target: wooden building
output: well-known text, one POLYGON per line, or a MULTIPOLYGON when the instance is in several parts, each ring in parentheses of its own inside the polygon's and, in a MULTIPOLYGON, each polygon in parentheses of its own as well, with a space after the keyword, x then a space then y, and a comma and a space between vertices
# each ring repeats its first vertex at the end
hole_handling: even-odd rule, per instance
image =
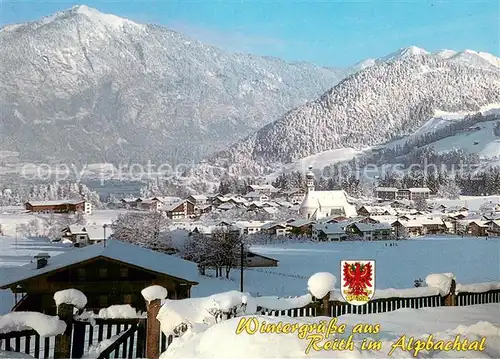
POLYGON ((171 204, 163 208, 168 218, 174 220, 184 219, 191 218, 195 216, 195 207, 194 203, 188 200, 183 200, 183 201, 171 204))
MULTIPOLYGON (((279 261, 275 259, 252 252, 249 251, 245 253, 246 265, 246 267, 251 268, 256 268, 277 267, 279 262, 279 261)), ((238 259, 238 267, 240 261, 238 259)))
POLYGON ((12 311, 35 311, 53 315, 57 313, 53 297, 56 291, 73 288, 80 290, 87 296, 88 302, 86 308, 95 311, 112 305, 129 304, 137 310, 145 311, 145 303, 140 290, 155 284, 165 287, 168 291, 168 297, 174 299, 189 298, 191 287, 197 284, 198 272, 196 264, 173 256, 146 249, 135 245, 110 239, 104 243, 74 249, 62 254, 52 257, 42 253, 36 257, 32 263, 9 271, 7 276, 0 278, 0 289, 11 289, 18 298, 12 311))
POLYGON ((387 200, 395 200, 397 197, 398 188, 389 187, 377 187, 375 190, 376 197, 380 199, 387 200))
POLYGON ((487 236, 489 227, 488 222, 486 221, 476 220, 478 221, 473 221, 469 223, 468 228, 468 233, 474 236, 487 236))
POLYGON ((92 208, 91 203, 87 203, 83 200, 54 200, 50 201, 34 201, 25 203, 25 209, 30 212, 53 213, 73 213, 80 212, 88 214, 91 214, 92 208))

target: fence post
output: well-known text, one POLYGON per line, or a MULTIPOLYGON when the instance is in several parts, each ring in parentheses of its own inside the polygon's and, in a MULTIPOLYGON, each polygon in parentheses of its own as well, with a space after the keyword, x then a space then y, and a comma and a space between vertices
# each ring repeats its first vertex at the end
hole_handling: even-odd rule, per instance
POLYGON ((57 310, 57 314, 60 319, 66 323, 66 329, 64 333, 56 336, 55 339, 55 343, 54 358, 56 359, 71 358, 71 343, 73 324, 73 305, 63 303, 58 306, 57 310))
POLYGON ((456 306, 456 281, 453 279, 452 279, 450 287, 450 291, 444 298, 444 305, 447 306, 456 306))
POLYGON ((329 292, 322 298, 321 309, 321 315, 324 316, 329 317, 331 316, 330 311, 330 292, 329 292))
POLYGON ((158 359, 160 354, 160 322, 156 319, 161 306, 161 299, 156 299, 146 304, 147 310, 147 322, 146 345, 146 357, 149 359, 158 359))

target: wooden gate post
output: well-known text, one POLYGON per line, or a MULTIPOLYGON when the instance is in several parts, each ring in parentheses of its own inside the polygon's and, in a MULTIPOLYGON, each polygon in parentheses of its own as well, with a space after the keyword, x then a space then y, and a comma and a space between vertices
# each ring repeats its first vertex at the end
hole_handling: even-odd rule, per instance
POLYGON ((158 359, 160 355, 160 340, 161 336, 160 329, 160 323, 157 319, 157 316, 161 307, 161 299, 156 299, 150 302, 146 302, 147 312, 147 322, 146 345, 146 357, 149 359, 158 359))
POLYGON ((331 316, 330 307, 330 292, 329 292, 322 298, 322 302, 321 307, 322 308, 321 313, 322 316, 330 317, 331 316))
POLYGON ((55 344, 54 359, 65 359, 71 357, 71 344, 73 324, 73 305, 63 303, 58 306, 57 310, 57 314, 60 319, 66 323, 66 329, 64 333, 56 336, 55 339, 55 344))
POLYGON ((444 305, 447 306, 455 306, 457 305, 456 296, 456 281, 453 279, 452 279, 450 287, 450 291, 444 298, 444 305))

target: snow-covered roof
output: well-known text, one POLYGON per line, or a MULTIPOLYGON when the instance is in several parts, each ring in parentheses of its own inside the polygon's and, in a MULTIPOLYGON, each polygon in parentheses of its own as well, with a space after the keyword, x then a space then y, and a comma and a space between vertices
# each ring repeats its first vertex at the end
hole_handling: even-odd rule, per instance
POLYGON ((341 190, 334 190, 332 191, 312 191, 308 192, 300 206, 301 215, 304 216, 318 211, 325 212, 329 212, 333 209, 341 209, 347 217, 351 217, 356 216, 357 212, 355 206, 349 203, 345 191, 341 190))
MULTIPOLYGON (((182 205, 183 202, 181 201, 179 202, 175 202, 166 204, 160 208, 160 210, 168 212, 173 211, 178 207, 182 205)), ((184 211, 183 208, 182 211, 184 211)))
POLYGON ((126 263, 141 268, 191 282, 197 284, 198 273, 197 264, 184 260, 174 256, 165 254, 116 240, 108 240, 105 247, 103 243, 95 244, 81 248, 77 248, 50 258, 46 266, 36 270, 36 263, 32 263, 22 266, 3 271, 0 277, 0 287, 6 287, 21 281, 41 275, 62 268, 95 258, 103 257, 126 263))
POLYGON ((72 199, 74 200, 58 200, 38 201, 30 201, 26 203, 29 204, 33 206, 50 206, 63 205, 67 205, 69 204, 74 205, 79 204, 85 202, 84 200, 72 199))
POLYGON ((68 230, 67 231, 72 234, 86 234, 84 226, 79 224, 72 224, 70 225, 64 229, 62 230, 64 231, 68 230))
POLYGON ((159 196, 155 197, 152 197, 151 200, 156 200, 166 204, 177 202, 181 202, 183 200, 179 197, 173 196, 159 196))
POLYGON ((268 230, 277 227, 286 228, 286 223, 269 222, 261 226, 262 231, 263 230, 268 230))
POLYGON ((190 197, 194 199, 196 201, 205 201, 209 199, 204 195, 191 195, 190 197))
POLYGON ((392 187, 377 187, 375 190, 375 191, 380 192, 397 192, 398 190, 398 188, 392 187))
POLYGON ((390 224, 384 223, 354 223, 353 225, 357 227, 361 232, 368 232, 380 230, 390 230, 391 228, 390 224))
POLYGON ((475 221, 470 222, 469 225, 473 224, 473 223, 477 225, 479 227, 487 228, 489 225, 489 221, 473 220, 475 221))
MULTIPOLYGON (((85 226, 85 230, 87 234, 89 240, 93 241, 97 241, 105 239, 104 238, 104 228, 101 226, 93 225, 89 225, 91 226, 85 226)), ((106 239, 109 239, 114 232, 113 231, 109 226, 106 229, 106 239)))
POLYGON ((265 196, 265 194, 260 193, 253 191, 248 193, 243 197, 246 198, 260 198, 265 196))
POLYGON ((275 189, 275 187, 271 185, 267 185, 267 184, 265 185, 250 185, 248 186, 254 190, 271 190, 275 189))
POLYGON ((309 220, 305 219, 298 219, 288 223, 289 226, 294 227, 301 227, 305 225, 314 224, 314 221, 309 220))
POLYGON ((426 193, 430 192, 430 189, 428 188, 408 188, 409 191, 413 193, 426 193))
POLYGON ((345 230, 343 226, 340 225, 335 223, 329 224, 325 224, 321 223, 323 224, 316 224, 313 226, 313 230, 320 231, 324 232, 326 235, 333 234, 345 234, 345 230))

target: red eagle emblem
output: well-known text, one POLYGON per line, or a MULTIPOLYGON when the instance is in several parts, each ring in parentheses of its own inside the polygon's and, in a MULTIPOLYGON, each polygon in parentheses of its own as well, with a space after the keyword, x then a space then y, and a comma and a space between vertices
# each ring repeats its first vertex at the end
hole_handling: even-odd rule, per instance
POLYGON ((363 264, 359 262, 353 263, 344 263, 343 270, 344 287, 347 288, 347 294, 355 296, 369 296, 368 288, 372 288, 373 273, 373 269, 371 263, 369 262, 363 264))

